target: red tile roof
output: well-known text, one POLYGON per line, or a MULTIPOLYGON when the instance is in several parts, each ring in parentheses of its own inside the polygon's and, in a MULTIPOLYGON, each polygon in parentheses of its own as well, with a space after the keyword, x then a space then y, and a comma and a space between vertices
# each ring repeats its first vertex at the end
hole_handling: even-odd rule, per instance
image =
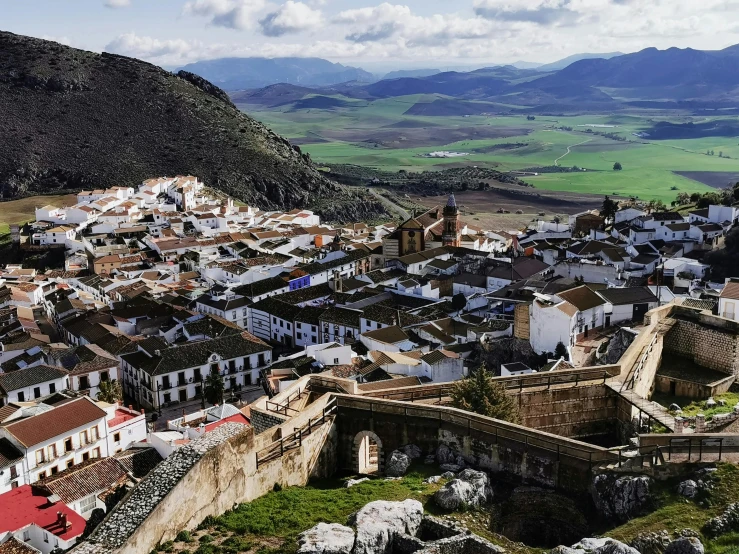
POLYGON ((43 494, 34 494, 31 485, 24 485, 0 495, 0 533, 8 532, 14 532, 33 523, 64 540, 70 540, 82 534, 87 521, 62 502, 50 503, 43 494), (66 515, 68 524, 65 530, 58 522, 57 511, 66 515))
MULTIPOLYGON (((83 397, 64 404, 44 413, 6 425, 6 430, 12 434, 23 446, 30 447, 71 431, 77 428, 89 425, 105 417, 107 413, 86 397, 83 397)), ((101 435, 104 430, 100 429, 101 435)))
POLYGON ((219 421, 206 424, 205 429, 206 433, 214 430, 220 426, 226 423, 238 423, 246 425, 249 423, 245 415, 241 414, 236 414, 220 420, 219 421))

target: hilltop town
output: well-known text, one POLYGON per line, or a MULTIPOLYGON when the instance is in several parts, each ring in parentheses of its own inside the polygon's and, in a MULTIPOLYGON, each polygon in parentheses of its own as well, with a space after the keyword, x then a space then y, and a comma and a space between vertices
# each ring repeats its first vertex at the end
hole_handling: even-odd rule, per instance
MULTIPOLYGON (((738 370, 739 280, 713 281, 707 254, 719 248, 739 218, 738 207, 714 205, 688 212, 656 211, 632 201, 609 215, 590 210, 565 219, 537 220, 524 230, 484 229, 465 221, 452 193, 444 204, 414 214, 401 223, 328 225, 311 210, 271 211, 240 204, 192 176, 150 178, 137 186, 78 192, 75 205, 37 207, 33 223, 12 229, 14 245, 29 256, 52 251, 64 267, 35 268, 9 264, 0 272, 0 537, 26 543, 45 553, 83 543, 79 552, 123 551, 138 527, 115 527, 115 516, 105 519, 106 528, 82 543, 106 512, 125 513, 146 487, 163 487, 156 499, 173 493, 211 448, 219 450, 247 431, 250 477, 258 481, 262 464, 280 463, 287 449, 308 457, 326 447, 303 441, 321 425, 337 425, 349 449, 320 470, 328 476, 338 468, 361 474, 383 473, 398 449, 388 449, 394 439, 340 422, 342 410, 363 412, 362 398, 395 405, 422 400, 446 415, 450 386, 484 366, 519 399, 526 444, 551 441, 545 452, 585 449, 572 457, 592 468, 622 462, 622 454, 605 448, 630 443, 630 459, 650 457, 667 442, 637 442, 658 428, 668 437, 727 433, 727 453, 739 409, 720 398, 732 389, 738 370), (679 398, 708 403, 714 414, 708 420, 675 403, 679 398), (558 384, 593 403, 573 406, 573 397, 553 399, 558 384)), ((278 471, 253 491, 225 493, 219 508, 259 496, 276 482, 278 471)), ((154 521, 155 501, 126 516, 144 527, 154 521)), ((560 474, 537 476, 530 466, 517 473, 545 485, 563 486, 560 474)), ((171 525, 193 528, 193 516, 218 515, 215 508, 185 515, 171 525)), ((302 466, 284 484, 304 484, 312 472, 302 466)), ((436 452, 436 443, 420 432, 416 442, 436 452)), ((716 443, 701 440, 700 447, 712 452, 716 443)), ((485 422, 468 420, 468 430, 485 422)))

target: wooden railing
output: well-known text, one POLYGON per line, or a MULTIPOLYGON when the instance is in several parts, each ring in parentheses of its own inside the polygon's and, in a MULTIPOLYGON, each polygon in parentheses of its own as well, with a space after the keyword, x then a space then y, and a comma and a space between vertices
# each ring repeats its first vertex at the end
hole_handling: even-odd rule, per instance
MULTIPOLYGON (((493 381, 500 382, 509 390, 523 390, 529 388, 539 388, 544 387, 548 389, 554 386, 568 385, 577 386, 586 382, 600 381, 604 383, 609 379, 619 373, 619 366, 604 366, 590 369, 566 370, 507 377, 496 377, 493 381)), ((392 382, 390 381, 386 390, 372 391, 366 392, 362 396, 410 402, 433 399, 438 399, 440 403, 443 398, 448 397, 455 385, 455 382, 424 385, 399 389, 390 389, 392 382)))
POLYGON ((303 438, 310 435, 316 429, 326 422, 328 418, 336 412, 337 408, 336 400, 332 399, 326 405, 323 409, 321 415, 314 418, 309 418, 306 424, 300 427, 294 429, 294 431, 286 436, 279 439, 256 453, 256 467, 259 468, 259 465, 281 457, 287 452, 301 447, 303 438))
POLYGON ((452 408, 435 406, 422 406, 388 400, 375 400, 364 397, 339 395, 335 397, 340 415, 343 409, 368 410, 372 418, 377 414, 393 415, 408 418, 424 418, 456 426, 464 430, 467 436, 483 435, 493 444, 504 442, 514 442, 524 447, 526 452, 533 449, 549 453, 553 459, 559 460, 566 458, 588 463, 589 469, 595 464, 618 460, 618 454, 610 450, 540 431, 531 430, 521 426, 452 408))
POLYGON ((269 401, 266 401, 265 407, 267 411, 270 411, 278 414, 287 416, 299 413, 299 410, 290 407, 291 403, 299 400, 307 392, 304 390, 297 390, 286 397, 281 403, 269 401))

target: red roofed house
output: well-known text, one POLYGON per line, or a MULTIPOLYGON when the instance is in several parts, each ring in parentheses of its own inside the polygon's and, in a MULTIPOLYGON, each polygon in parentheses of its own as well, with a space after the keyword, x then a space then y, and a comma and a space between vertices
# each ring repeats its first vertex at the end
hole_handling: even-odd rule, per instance
POLYGON ((66 550, 72 547, 85 530, 86 520, 61 501, 54 501, 43 494, 34 492, 31 486, 24 485, 0 495, 0 541, 4 542, 11 535, 19 541, 30 545, 45 554, 49 554, 55 548, 66 550))

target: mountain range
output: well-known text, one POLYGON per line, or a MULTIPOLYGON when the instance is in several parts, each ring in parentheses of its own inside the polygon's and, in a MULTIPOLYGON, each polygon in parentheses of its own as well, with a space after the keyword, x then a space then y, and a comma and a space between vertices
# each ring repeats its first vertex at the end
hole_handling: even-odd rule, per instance
POLYGON ((371 82, 377 80, 374 75, 362 69, 331 62, 320 58, 269 58, 251 57, 249 58, 222 58, 191 63, 180 69, 199 75, 224 90, 231 91, 258 88, 278 83, 287 83, 303 86, 323 86, 352 81, 360 82, 371 82))
MULTIPOLYGON (((648 48, 636 53, 617 55, 607 58, 593 58, 586 55, 560 69, 545 70, 546 66, 523 70, 513 66, 497 66, 466 72, 452 71, 416 76, 412 75, 366 83, 342 83, 311 90, 310 94, 343 95, 351 98, 368 100, 418 94, 436 94, 448 97, 436 101, 445 108, 437 115, 448 115, 453 100, 486 102, 490 105, 457 107, 456 113, 500 111, 502 104, 510 109, 550 111, 589 111, 618 110, 636 106, 660 108, 716 109, 734 106, 739 97, 739 44, 719 51, 670 48, 666 50, 648 48)), ((254 97, 263 105, 284 105, 269 94, 275 90, 264 89, 242 93, 237 101, 251 104, 254 97)), ((282 87, 279 91, 283 98, 298 97, 299 91, 282 87)), ((425 115, 433 115, 433 106, 424 106, 425 115)))
POLYGON ((174 74, 139 60, 105 53, 96 54, 55 43, 0 31, 0 101, 3 130, 0 134, 0 194, 4 199, 25 195, 121 185, 134 186, 151 177, 192 174, 211 186, 261 208, 314 208, 328 220, 364 220, 385 212, 377 201, 358 196, 325 177, 313 167, 307 154, 236 108, 222 90, 193 73, 184 71, 174 74))

